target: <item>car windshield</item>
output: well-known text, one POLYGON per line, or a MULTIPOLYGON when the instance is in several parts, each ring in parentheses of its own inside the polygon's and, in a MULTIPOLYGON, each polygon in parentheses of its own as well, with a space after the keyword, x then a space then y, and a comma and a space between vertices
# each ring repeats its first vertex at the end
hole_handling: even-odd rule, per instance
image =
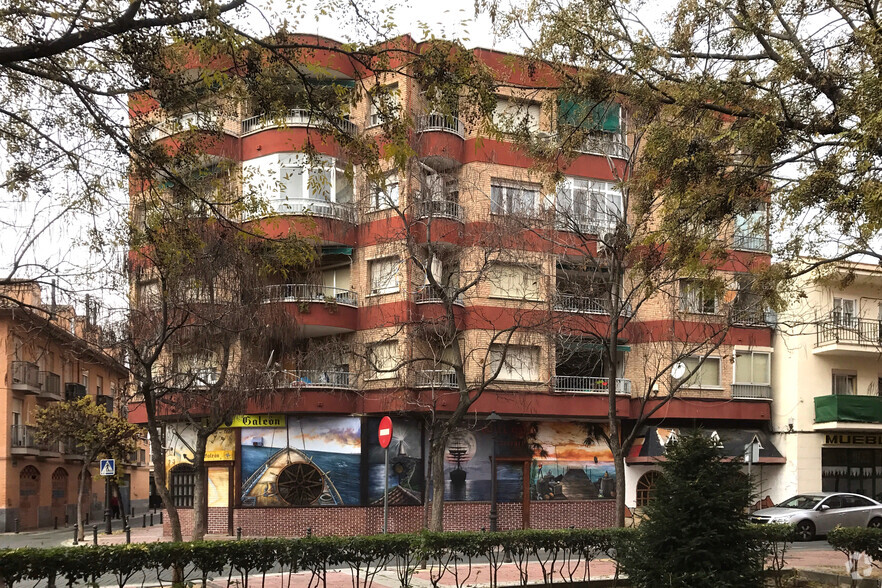
POLYGON ((782 508, 807 509, 812 509, 824 498, 823 496, 801 495, 797 495, 775 506, 782 508))

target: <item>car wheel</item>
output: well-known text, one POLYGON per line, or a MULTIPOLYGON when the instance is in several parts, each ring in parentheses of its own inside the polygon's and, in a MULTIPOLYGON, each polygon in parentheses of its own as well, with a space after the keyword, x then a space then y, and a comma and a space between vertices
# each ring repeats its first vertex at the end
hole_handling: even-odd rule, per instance
POLYGON ((882 518, 881 518, 876 517, 869 521, 868 528, 878 529, 882 529, 882 518))
POLYGON ((811 541, 815 535, 815 527, 812 522, 805 520, 799 522, 796 526, 795 531, 796 537, 801 541, 811 541))

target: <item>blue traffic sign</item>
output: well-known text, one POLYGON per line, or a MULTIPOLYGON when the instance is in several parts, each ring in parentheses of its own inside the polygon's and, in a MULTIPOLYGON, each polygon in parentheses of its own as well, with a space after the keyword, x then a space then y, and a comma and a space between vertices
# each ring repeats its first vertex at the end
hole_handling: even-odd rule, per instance
POLYGON ((115 476, 115 459, 100 459, 100 476, 115 476))

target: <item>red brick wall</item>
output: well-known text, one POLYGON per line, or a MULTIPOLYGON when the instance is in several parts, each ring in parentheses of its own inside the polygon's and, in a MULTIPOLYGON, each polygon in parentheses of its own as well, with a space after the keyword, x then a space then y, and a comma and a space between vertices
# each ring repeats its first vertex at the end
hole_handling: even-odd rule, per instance
MULTIPOLYGON (((326 507, 322 508, 250 508, 234 509, 234 530, 241 526, 243 536, 257 537, 270 536, 304 537, 310 528, 315 535, 352 535, 380 533, 382 529, 383 513, 382 507, 326 507)), ((611 500, 532 502, 530 506, 530 527, 538 529, 546 529, 576 527, 608 527, 614 524, 615 503, 611 500)), ((445 504, 444 529, 451 531, 478 530, 489 527, 489 502, 450 502, 445 504)), ((423 506, 397 506, 389 508, 389 532, 414 532, 423 528, 424 512, 423 506)), ((521 529, 523 521, 522 505, 518 503, 499 503, 498 508, 498 529, 503 530, 521 529)), ((208 508, 208 533, 213 534, 227 534, 227 508, 208 508)), ((192 510, 179 510, 183 532, 187 536, 192 530, 192 510)), ((167 515, 164 519, 164 534, 171 534, 167 515)))

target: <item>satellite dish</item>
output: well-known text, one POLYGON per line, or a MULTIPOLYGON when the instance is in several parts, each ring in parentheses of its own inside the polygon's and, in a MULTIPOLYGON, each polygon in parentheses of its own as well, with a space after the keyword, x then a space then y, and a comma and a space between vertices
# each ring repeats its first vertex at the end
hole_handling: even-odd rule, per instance
POLYGON ((676 379, 681 379, 685 374, 687 370, 686 365, 682 362, 678 362, 672 366, 671 373, 672 377, 676 379))

